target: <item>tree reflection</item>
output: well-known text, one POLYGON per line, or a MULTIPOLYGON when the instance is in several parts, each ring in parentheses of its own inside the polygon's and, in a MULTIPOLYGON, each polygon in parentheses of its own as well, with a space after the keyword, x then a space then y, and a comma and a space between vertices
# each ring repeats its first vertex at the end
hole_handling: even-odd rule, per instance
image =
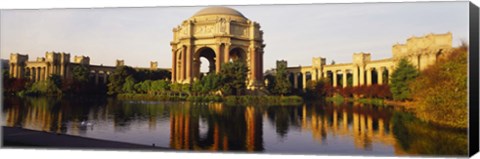
POLYGON ((466 130, 456 130, 445 128, 436 127, 423 122, 416 118, 412 115, 408 114, 395 113, 393 117, 394 126, 393 129, 393 133, 395 134, 396 140, 402 150, 409 154, 436 155, 468 155, 468 138, 466 130))

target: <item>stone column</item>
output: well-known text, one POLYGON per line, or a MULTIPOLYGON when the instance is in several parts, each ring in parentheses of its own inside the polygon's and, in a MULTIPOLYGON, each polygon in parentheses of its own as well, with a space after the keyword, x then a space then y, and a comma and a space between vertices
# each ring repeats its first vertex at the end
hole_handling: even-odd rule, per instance
POLYGON ((52 67, 52 74, 57 74, 56 69, 56 64, 53 64, 52 67))
POLYGON ((259 55, 258 54, 259 60, 259 72, 258 76, 260 77, 258 77, 261 83, 263 82, 263 67, 264 69, 263 64, 263 54, 264 52, 262 51, 258 53, 259 55))
POLYGON ((293 73, 294 77, 294 88, 297 89, 298 87, 298 77, 297 79, 298 74, 297 73, 293 73))
POLYGON ((48 70, 49 68, 49 74, 52 75, 54 74, 54 70, 53 67, 54 67, 53 63, 50 63, 48 70))
POLYGON ((47 79, 48 79, 49 76, 47 67, 45 67, 43 68, 44 74, 44 78, 47 79))
POLYGON ((45 68, 45 72, 47 79, 50 75, 50 67, 48 63, 47 64, 45 68))
POLYGON ((224 53, 224 63, 228 63, 230 58, 230 53, 229 55, 230 47, 231 44, 226 43, 225 45, 223 55, 224 53))
POLYGON ((37 72, 36 70, 37 74, 36 72, 36 81, 40 81, 40 76, 41 72, 40 74, 41 71, 39 67, 36 68, 37 72))
POLYGON ((365 83, 365 71, 364 66, 360 66, 359 71, 360 69, 359 79, 360 77, 360 85, 364 85, 365 83))
POLYGON ((333 70, 333 75, 332 73, 333 79, 333 87, 337 87, 337 74, 336 70, 333 70))
POLYGON ((347 71, 348 70, 344 69, 341 71, 343 72, 342 77, 342 84, 343 88, 347 87, 348 83, 347 85, 347 71))
POLYGON ((35 81, 35 68, 30 68, 30 79, 31 81, 35 81))
POLYGON ((177 63, 176 58, 177 60, 176 55, 176 51, 172 49, 172 63, 171 76, 171 80, 172 82, 176 82, 176 75, 177 75, 176 70, 177 66, 176 68, 177 64, 176 66, 177 63))
POLYGON ((187 60, 186 64, 187 68, 186 66, 186 75, 187 83, 190 83, 192 79, 192 56, 193 58, 192 53, 192 47, 193 46, 189 45, 187 47, 186 53, 187 51, 186 56, 186 62, 187 60))
POLYGON ((359 81, 358 77, 359 79, 358 74, 358 68, 359 67, 355 66, 353 68, 353 82, 352 86, 358 86, 359 81))
POLYGON ((15 67, 16 71, 15 72, 16 75, 15 78, 20 78, 20 71, 21 67, 20 69, 21 66, 17 64, 15 67))
POLYGON ((250 83, 253 84, 256 80, 256 76, 258 69, 257 71, 256 65, 255 65, 257 61, 256 56, 256 51, 254 47, 250 47, 248 53, 249 51, 250 58, 249 56, 250 62, 249 60, 250 66, 250 75, 248 75, 252 78, 251 79, 250 83))
POLYGON ((13 72, 14 68, 14 64, 10 64, 9 73, 9 77, 12 78, 13 78, 13 74, 14 70, 13 72))
POLYGON ((367 85, 371 85, 372 83, 372 70, 373 69, 369 68, 365 70, 367 70, 367 85))
POLYGON ((388 72, 388 75, 387 78, 388 76, 387 80, 389 84, 390 82, 390 81, 392 74, 394 70, 394 67, 392 66, 389 67, 391 68, 387 68, 388 72))
POLYGON ((106 84, 107 82, 107 75, 105 71, 103 74, 103 83, 106 84))
POLYGON ((27 68, 25 69, 29 71, 29 75, 28 79, 32 81, 33 81, 32 77, 33 71, 32 73, 32 69, 27 67, 27 68))
POLYGON ((40 70, 40 79, 41 81, 46 80, 45 76, 45 72, 43 67, 41 67, 40 70))
POLYGON ((16 64, 12 64, 12 73, 11 71, 12 76, 10 77, 14 78, 17 78, 17 68, 16 64))
POLYGON ((307 83, 306 76, 306 72, 302 72, 302 80, 303 84, 302 82, 303 89, 306 89, 307 84, 305 83, 307 83))
POLYGON ((63 80, 65 74, 65 72, 64 74, 65 68, 65 64, 62 63, 60 66, 60 75, 63 80))
POLYGON ((382 67, 381 66, 378 70, 377 74, 378 78, 378 84, 381 85, 383 84, 383 74, 384 68, 382 67))
POLYGON ((182 51, 181 65, 180 63, 181 69, 181 79, 179 79, 183 82, 186 78, 186 57, 187 49, 188 48, 184 47, 182 49, 183 53, 182 51))
POLYGON ((318 79, 317 75, 318 69, 313 69, 311 74, 312 78, 312 81, 317 81, 318 79))
MULTIPOLYGON (((215 49, 216 54, 215 61, 216 68, 215 66, 216 69, 216 73, 219 73, 220 72, 222 63, 223 63, 222 60, 223 59, 221 51, 222 47, 222 44, 221 44, 219 46, 218 44, 216 51, 215 49)), ((201 61, 199 60, 198 60, 199 62, 201 61)))
POLYGON ((99 75, 98 77, 99 73, 97 72, 95 72, 95 84, 97 84, 98 86, 99 80, 99 75))

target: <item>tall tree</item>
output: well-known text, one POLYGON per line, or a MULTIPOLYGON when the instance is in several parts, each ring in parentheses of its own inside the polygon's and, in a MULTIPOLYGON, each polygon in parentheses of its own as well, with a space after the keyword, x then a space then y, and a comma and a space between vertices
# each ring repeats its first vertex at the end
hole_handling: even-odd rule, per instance
POLYGON ((246 88, 247 75, 248 69, 245 63, 239 60, 235 60, 235 61, 224 64, 220 72, 220 75, 222 87, 222 91, 227 94, 231 94, 240 95, 245 94, 246 88))
POLYGON ((125 82, 125 80, 129 75, 133 75, 137 72, 134 69, 128 66, 120 66, 115 69, 115 71, 109 76, 108 93, 110 95, 121 93, 123 92, 123 86, 125 82))
POLYGON ((135 89, 134 87, 136 82, 133 76, 134 75, 129 75, 125 80, 125 81, 122 87, 123 92, 128 93, 135 93, 135 89))
POLYGON ((291 92, 291 86, 288 77, 288 73, 286 69, 286 66, 280 64, 276 71, 275 80, 274 93, 277 94, 281 95, 285 95, 291 92))
POLYGON ((76 81, 84 83, 87 83, 89 79, 89 70, 86 66, 82 65, 77 65, 79 66, 75 66, 72 71, 73 75, 73 79, 76 81))
POLYGON ((404 100, 411 99, 411 92, 409 86, 411 82, 415 80, 415 78, 419 75, 418 71, 413 65, 409 63, 407 59, 401 59, 398 64, 396 69, 393 71, 391 79, 391 84, 390 86, 391 90, 394 100, 404 100))

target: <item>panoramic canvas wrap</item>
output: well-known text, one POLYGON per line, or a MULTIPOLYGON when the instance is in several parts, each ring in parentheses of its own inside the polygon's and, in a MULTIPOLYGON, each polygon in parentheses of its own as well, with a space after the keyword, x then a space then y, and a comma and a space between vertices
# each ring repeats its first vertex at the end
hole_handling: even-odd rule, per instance
MULTIPOLYGON (((237 152, 282 154, 416 156, 467 156, 478 150, 478 142, 468 142, 473 133, 478 141, 478 119, 475 128, 469 127, 469 110, 475 110, 478 118, 478 98, 474 109, 469 108, 469 89, 472 85, 468 70, 472 71, 470 51, 472 47, 471 32, 478 31, 478 26, 469 28, 471 5, 468 1, 456 2, 331 4, 171 7, 12 10, 1 10, 0 41, 2 81, 2 111, 3 147, 29 148, 94 149, 212 152, 237 152), (469 146, 476 146, 476 150, 469 150, 469 146)), ((478 46, 478 34, 476 40, 473 44, 478 46)))

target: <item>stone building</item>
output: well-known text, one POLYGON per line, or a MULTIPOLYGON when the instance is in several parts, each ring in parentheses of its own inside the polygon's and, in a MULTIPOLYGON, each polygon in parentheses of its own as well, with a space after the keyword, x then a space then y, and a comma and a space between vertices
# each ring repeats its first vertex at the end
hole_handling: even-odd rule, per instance
MULTIPOLYGON (((312 58, 312 65, 310 66, 287 67, 287 71, 290 73, 289 78, 294 88, 300 88, 305 89, 307 81, 315 81, 326 78, 329 80, 334 87, 340 86, 344 87, 353 86, 379 84, 385 84, 389 82, 391 74, 394 70, 397 63, 400 59, 405 58, 412 64, 420 70, 422 70, 435 63, 440 55, 450 52, 452 48, 452 33, 447 33, 443 34, 430 34, 420 37, 410 37, 405 44, 395 44, 392 48, 392 57, 387 59, 373 60, 371 58, 371 54, 362 52, 353 54, 353 59, 352 63, 331 64, 330 65, 326 64, 326 59, 321 57, 316 57, 312 58), (351 83, 346 79, 352 78, 351 83)), ((277 61, 277 65, 287 65, 287 61, 282 60, 277 61)))
MULTIPOLYGON (((98 65, 90 64, 90 58, 87 56, 74 56, 73 61, 70 61, 70 57, 71 57, 69 53, 50 52, 46 52, 44 57, 39 57, 34 61, 29 61, 29 56, 16 53, 11 53, 8 67, 9 71, 9 77, 16 78, 26 78, 34 82, 46 80, 49 76, 54 75, 58 75, 64 80, 73 79, 73 67, 81 65, 86 66, 90 71, 90 77, 94 79, 95 83, 108 83, 108 76, 115 70, 116 66, 125 66, 124 60, 117 60, 115 66, 110 66, 98 65)), ((157 70, 158 64, 157 62, 150 62, 150 68, 134 68, 139 69, 157 70)))
POLYGON ((247 88, 253 90, 263 87, 263 50, 265 46, 263 43, 263 33, 260 29, 259 24, 246 18, 243 14, 231 8, 215 6, 216 7, 208 7, 199 11, 191 17, 173 29, 173 39, 171 43, 172 51, 172 81, 179 83, 190 83, 194 80, 200 78, 200 69, 201 63, 200 58, 207 58, 209 65, 209 72, 214 72, 218 73, 221 69, 222 64, 226 63, 233 60, 241 60, 245 62, 249 70, 247 80, 247 88))

